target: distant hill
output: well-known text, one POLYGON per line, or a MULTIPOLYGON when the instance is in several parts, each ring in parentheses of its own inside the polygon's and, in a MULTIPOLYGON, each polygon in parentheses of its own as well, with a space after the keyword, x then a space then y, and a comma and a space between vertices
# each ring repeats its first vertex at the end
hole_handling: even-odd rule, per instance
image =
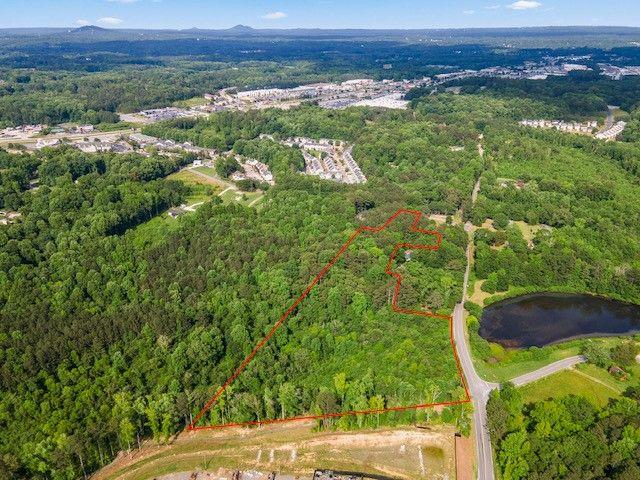
POLYGON ((427 29, 316 29, 304 28, 282 29, 258 29, 241 24, 225 29, 192 28, 183 30, 167 29, 138 29, 104 28, 92 25, 76 28, 54 29, 23 28, 11 29, 0 29, 0 45, 37 44, 45 42, 66 43, 109 41, 151 41, 196 39, 200 40, 237 39, 242 41, 313 40, 336 41, 390 41, 406 44, 440 46, 470 44, 481 44, 513 49, 526 48, 637 47, 640 42, 640 28, 634 27, 599 26, 584 26, 505 28, 427 29))
POLYGON ((233 27, 229 28, 228 31, 235 32, 253 32, 256 30, 255 29, 249 26, 238 24, 233 27))
POLYGON ((102 33, 110 31, 108 29, 93 25, 87 25, 75 29, 70 33, 88 33, 95 32, 102 33))

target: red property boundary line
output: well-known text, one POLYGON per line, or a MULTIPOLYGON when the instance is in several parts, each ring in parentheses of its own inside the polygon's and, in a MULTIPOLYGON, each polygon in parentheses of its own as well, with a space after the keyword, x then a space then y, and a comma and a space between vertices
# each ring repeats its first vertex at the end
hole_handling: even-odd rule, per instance
POLYGON ((419 228, 418 225, 422 216, 422 212, 413 210, 399 209, 379 227, 362 226, 357 229, 342 246, 331 260, 320 271, 302 293, 287 309, 262 340, 258 343, 235 371, 209 400, 185 429, 191 431, 246 426, 251 426, 307 420, 311 420, 365 414, 376 414, 395 411, 403 411, 429 408, 439 406, 448 406, 469 403, 471 399, 467 383, 462 371, 453 336, 453 317, 431 312, 401 308, 397 303, 403 277, 398 273, 391 270, 398 251, 402 249, 439 250, 442 240, 442 236, 440 232, 419 228), (403 214, 412 215, 414 219, 408 231, 435 236, 437 241, 435 245, 401 243, 395 244, 386 266, 385 273, 396 278, 396 282, 391 305, 394 312, 448 320, 449 324, 450 341, 460 379, 465 391, 466 398, 455 401, 392 407, 387 408, 301 416, 285 418, 242 422, 205 426, 196 426, 207 411, 213 406, 228 387, 244 370, 254 357, 271 338, 297 307, 308 295, 315 286, 341 257, 352 243, 364 232, 372 232, 377 233, 383 231, 398 217, 403 214))

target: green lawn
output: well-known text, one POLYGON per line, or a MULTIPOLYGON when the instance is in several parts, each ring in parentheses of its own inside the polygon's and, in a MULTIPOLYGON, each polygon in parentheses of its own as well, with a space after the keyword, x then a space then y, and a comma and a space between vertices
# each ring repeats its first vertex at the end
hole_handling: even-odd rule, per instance
POLYGON ((621 393, 631 384, 634 384, 634 374, 633 369, 626 368, 625 370, 629 372, 631 376, 627 381, 623 381, 619 380, 613 376, 607 371, 592 364, 582 364, 577 367, 580 372, 593 378, 607 385, 611 389, 621 393))
MULTIPOLYGON (((240 203, 247 206, 256 200, 264 196, 264 193, 260 191, 252 192, 242 192, 238 190, 234 189, 230 189, 221 194, 220 196, 225 203, 240 203)), ((260 202, 259 200, 254 204, 254 206, 260 202)))
MULTIPOLYGON (((580 354, 582 345, 586 341, 596 341, 610 348, 620 342, 619 337, 608 337, 596 339, 579 339, 538 348, 520 349, 506 349, 495 343, 488 343, 493 358, 492 362, 483 361, 474 350, 473 345, 481 343, 483 339, 479 338, 477 332, 469 332, 469 336, 475 336, 472 340, 472 349, 474 364, 480 376, 487 381, 504 382, 526 373, 533 371, 556 361, 569 357, 580 354)), ((629 373, 634 373, 633 368, 629 373)))
POLYGON ((496 360, 496 363, 488 363, 476 357, 474 359, 474 364, 480 376, 487 381, 500 382, 507 381, 526 373, 533 371, 553 362, 579 354, 580 350, 580 345, 579 341, 565 343, 555 346, 549 346, 544 348, 542 352, 538 350, 535 354, 527 350, 507 350, 496 344, 490 344, 492 353, 496 360))
POLYGON ((199 166, 201 167, 196 167, 193 169, 199 172, 212 177, 217 178, 217 174, 214 168, 206 166, 199 166))
POLYGON ((525 403, 541 401, 551 398, 559 398, 572 394, 584 396, 597 406, 603 406, 607 403, 609 399, 620 396, 615 390, 604 386, 596 381, 573 370, 565 370, 545 378, 519 388, 522 393, 525 403))

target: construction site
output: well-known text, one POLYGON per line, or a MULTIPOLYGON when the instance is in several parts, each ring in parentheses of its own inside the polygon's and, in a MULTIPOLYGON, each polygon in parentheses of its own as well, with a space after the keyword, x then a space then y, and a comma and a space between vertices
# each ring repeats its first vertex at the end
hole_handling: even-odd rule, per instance
MULTIPOLYGON (((309 480, 404 479, 419 478, 442 479, 465 478, 459 470, 465 469, 464 460, 472 456, 470 445, 459 443, 452 426, 434 425, 427 429, 414 427, 353 432, 314 432, 315 422, 297 422, 249 429, 236 429, 220 431, 195 431, 182 433, 165 446, 147 442, 141 448, 130 453, 122 452, 115 461, 94 475, 96 480, 118 479, 125 480, 139 480, 153 478, 160 480, 309 480)), ((471 473, 471 462, 467 470, 471 473)))

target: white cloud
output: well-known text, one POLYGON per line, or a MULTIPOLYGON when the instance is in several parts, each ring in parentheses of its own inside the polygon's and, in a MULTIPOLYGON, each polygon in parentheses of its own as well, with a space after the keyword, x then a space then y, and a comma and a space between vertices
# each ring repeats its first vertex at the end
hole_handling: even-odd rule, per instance
POLYGON ((526 10, 535 9, 541 7, 542 3, 532 0, 519 0, 507 6, 509 8, 515 10, 526 10))
POLYGON ((89 21, 85 19, 77 19, 76 22, 77 25, 84 26, 90 25, 90 21, 89 21))
POLYGON ((475 10, 464 10, 462 13, 465 15, 471 15, 475 14, 475 10))
POLYGON ((124 22, 123 21, 123 20, 119 18, 113 17, 104 17, 97 20, 97 23, 112 26, 118 25, 124 22))
POLYGON ((284 19, 282 18, 288 17, 286 13, 279 11, 275 11, 277 12, 270 12, 264 15, 263 17, 264 19, 273 20, 284 19))

